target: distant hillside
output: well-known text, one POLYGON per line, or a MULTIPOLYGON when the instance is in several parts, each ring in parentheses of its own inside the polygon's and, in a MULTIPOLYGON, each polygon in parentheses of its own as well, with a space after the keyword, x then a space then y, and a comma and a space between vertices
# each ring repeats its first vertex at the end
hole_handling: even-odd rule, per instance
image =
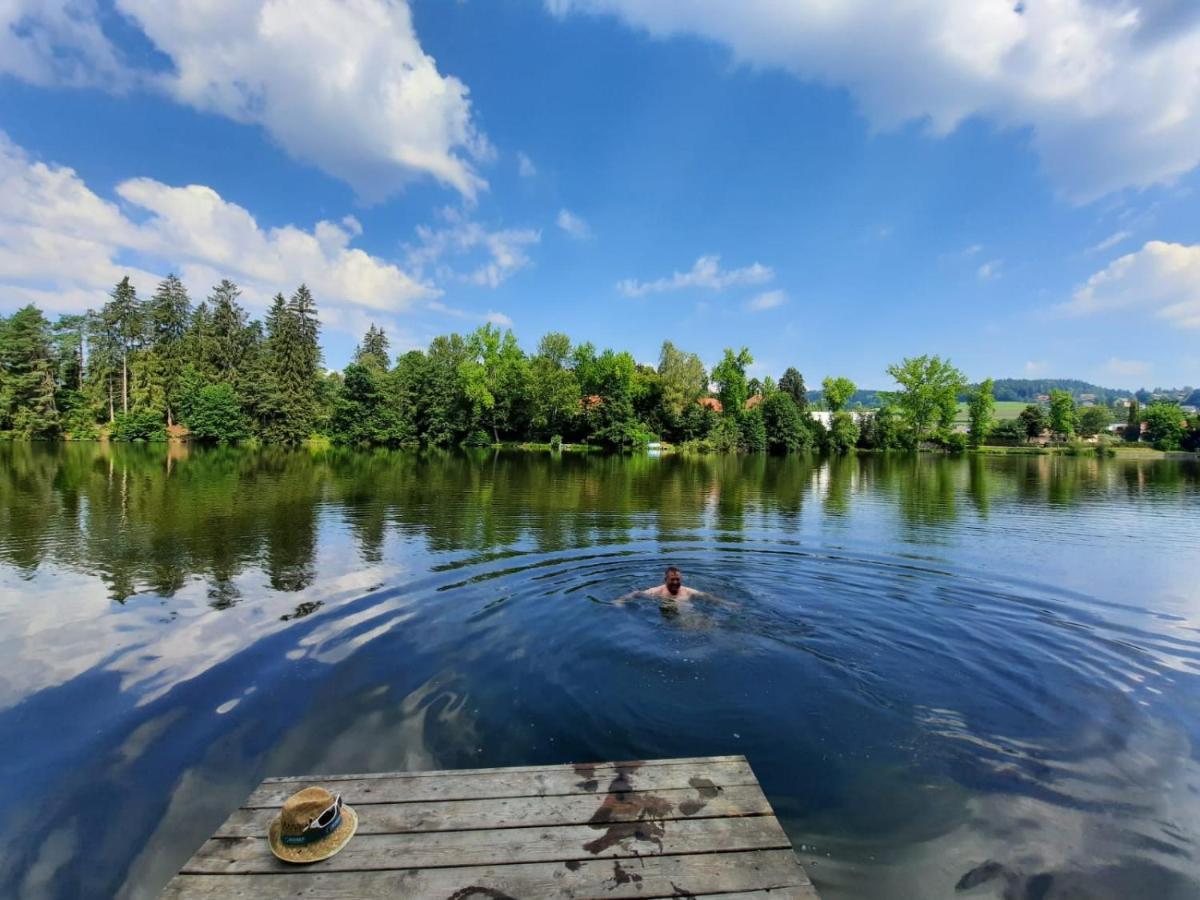
POLYGON ((1040 395, 1048 394, 1052 389, 1069 391, 1076 400, 1080 400, 1083 394, 1093 394, 1096 404, 1109 405, 1116 400, 1132 397, 1133 391, 1105 387, 1074 379, 996 379, 994 389, 995 398, 999 401, 1017 401, 1032 402, 1040 395))
MULTIPOLYGON (((1015 402, 1028 403, 1035 402, 1038 396, 1048 394, 1052 390, 1067 390, 1078 402, 1086 394, 1094 395, 1094 400, 1097 404, 1110 405, 1117 400, 1132 397, 1133 391, 1105 387, 1074 379, 996 379, 994 387, 994 398, 1000 402, 1015 402)), ((884 392, 879 389, 859 389, 848 404, 852 407, 858 404, 868 408, 875 408, 882 404, 878 394, 884 392)), ((806 393, 811 403, 819 404, 823 403, 823 391, 816 390, 806 393)), ((966 400, 965 394, 959 399, 966 400)))

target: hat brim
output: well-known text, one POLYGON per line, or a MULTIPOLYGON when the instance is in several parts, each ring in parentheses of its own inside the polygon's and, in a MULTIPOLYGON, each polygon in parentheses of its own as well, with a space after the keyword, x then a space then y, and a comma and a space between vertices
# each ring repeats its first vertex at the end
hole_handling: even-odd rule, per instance
POLYGON ((286 862, 303 864, 314 863, 331 857, 340 851, 356 832, 358 825, 357 814, 353 808, 343 805, 342 810, 342 822, 338 828, 320 840, 309 844, 296 846, 283 844, 281 837, 281 820, 278 816, 270 825, 268 838, 271 851, 278 858, 286 862))

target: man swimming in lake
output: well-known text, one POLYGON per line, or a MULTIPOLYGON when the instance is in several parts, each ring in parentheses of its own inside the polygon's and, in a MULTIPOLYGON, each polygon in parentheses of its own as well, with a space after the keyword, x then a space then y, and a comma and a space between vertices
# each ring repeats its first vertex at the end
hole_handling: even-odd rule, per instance
POLYGON ((669 566, 665 571, 663 584, 640 592, 643 595, 665 600, 682 600, 697 596, 700 592, 684 586, 682 582, 682 573, 676 566, 669 566))

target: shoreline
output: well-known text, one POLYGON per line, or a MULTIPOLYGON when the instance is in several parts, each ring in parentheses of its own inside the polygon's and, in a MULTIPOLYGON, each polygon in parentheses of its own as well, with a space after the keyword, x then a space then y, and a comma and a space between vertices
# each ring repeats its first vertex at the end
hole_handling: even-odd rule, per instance
POLYGON ((1200 459, 1200 453, 1188 451, 1162 451, 1147 445, 1110 445, 1106 447, 1091 444, 1039 446, 985 445, 959 451, 930 447, 911 449, 872 449, 854 448, 841 455, 814 450, 783 454, 749 453, 742 451, 699 451, 664 443, 652 447, 618 451, 588 443, 563 443, 556 446, 547 442, 527 441, 507 441, 479 446, 427 447, 419 444, 390 447, 383 445, 344 445, 323 436, 314 436, 297 444, 267 443, 254 439, 231 444, 197 442, 173 436, 161 441, 117 441, 107 437, 83 438, 60 437, 48 439, 16 438, 0 435, 0 443, 57 444, 161 445, 171 447, 211 447, 226 446, 257 451, 270 447, 326 451, 336 449, 370 451, 379 449, 412 450, 516 451, 536 453, 591 453, 620 456, 643 455, 650 457, 671 456, 781 456, 802 455, 820 457, 890 454, 933 454, 945 456, 1059 456, 1081 458, 1167 460, 1183 461, 1200 459))

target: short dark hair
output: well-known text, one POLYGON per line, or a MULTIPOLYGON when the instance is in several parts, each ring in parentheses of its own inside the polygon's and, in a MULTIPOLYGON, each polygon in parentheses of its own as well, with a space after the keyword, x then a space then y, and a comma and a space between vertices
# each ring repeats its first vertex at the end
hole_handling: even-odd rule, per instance
POLYGON ((666 575, 673 573, 682 574, 679 568, 673 565, 667 567, 664 573, 666 575))

